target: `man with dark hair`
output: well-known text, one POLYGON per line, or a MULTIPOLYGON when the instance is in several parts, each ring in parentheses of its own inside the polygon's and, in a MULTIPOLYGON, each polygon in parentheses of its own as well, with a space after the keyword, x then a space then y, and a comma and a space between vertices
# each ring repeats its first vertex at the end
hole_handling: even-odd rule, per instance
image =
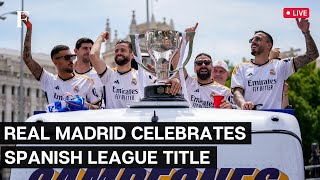
POLYGON ((295 57, 288 58, 280 61, 275 59, 271 60, 268 57, 273 45, 273 39, 269 34, 263 31, 257 31, 249 41, 251 45, 251 54, 256 57, 248 62, 241 63, 235 67, 232 76, 231 87, 234 94, 235 100, 239 107, 246 110, 250 110, 259 105, 261 109, 281 109, 283 87, 285 80, 296 71, 319 57, 319 55, 316 44, 311 36, 309 29, 310 24, 307 19, 296 19, 297 24, 305 37, 307 50, 305 54, 295 57))
MULTIPOLYGON (((106 108, 125 108, 131 102, 135 102, 139 101, 139 92, 138 88, 139 84, 137 78, 138 72, 131 67, 131 61, 133 58, 132 44, 130 42, 121 40, 116 43, 115 48, 115 58, 116 68, 112 69, 106 65, 104 61, 100 59, 100 51, 102 42, 109 39, 109 32, 104 31, 100 34, 93 46, 90 52, 89 57, 91 62, 101 79, 102 83, 106 88, 106 108)), ((179 82, 176 78, 171 80, 167 83, 171 83, 171 94, 176 95, 181 87, 179 82)), ((148 84, 155 82, 154 77, 147 73, 146 73, 145 81, 149 81, 145 83, 148 84)))
POLYGON ((236 107, 232 105, 233 100, 233 96, 229 88, 218 83, 212 80, 211 76, 212 62, 211 56, 205 53, 201 53, 196 56, 194 63, 194 72, 198 75, 194 78, 189 76, 185 68, 184 69, 184 76, 186 80, 186 87, 189 98, 190 103, 193 108, 214 108, 213 95, 223 95, 224 97, 220 106, 220 108, 226 108, 231 109, 236 107))
MULTIPOLYGON (((97 96, 101 97, 102 98, 104 94, 104 89, 100 79, 97 73, 91 65, 90 61, 89 56, 90 51, 94 43, 91 39, 84 37, 79 39, 78 39, 75 45, 74 53, 75 53, 77 57, 77 61, 75 62, 74 69, 75 73, 79 75, 84 75, 89 77, 94 80, 93 81, 95 88, 93 93, 97 96)), ((104 103, 102 106, 105 107, 104 103)))
MULTIPOLYGON (((213 95, 220 95, 225 96, 221 103, 220 108, 228 109, 237 108, 233 104, 233 96, 230 89, 214 81, 211 77, 212 63, 212 59, 210 55, 206 53, 201 53, 196 56, 194 63, 194 72, 196 73, 196 77, 190 77, 187 72, 185 68, 183 69, 184 73, 184 76, 186 80, 186 87, 188 98, 190 103, 193 108, 213 108, 214 106, 213 95)), ((172 61, 173 69, 177 68, 178 63, 180 54, 180 50, 181 46, 180 46, 179 51, 175 55, 172 61)), ((184 32, 193 32, 197 29, 198 23, 193 27, 187 28, 184 32)))
MULTIPOLYGON (((76 55, 71 54, 69 47, 64 45, 58 45, 53 48, 51 52, 51 58, 57 70, 58 74, 54 75, 48 72, 43 68, 32 58, 31 51, 31 42, 32 26, 30 26, 31 22, 27 19, 22 21, 27 25, 28 24, 26 35, 24 43, 23 59, 29 69, 34 76, 40 83, 42 88, 46 95, 49 104, 59 101, 64 100, 63 98, 65 94, 69 93, 73 95, 78 95, 82 97, 87 101, 84 105, 89 109, 93 108, 98 108, 100 107, 92 104, 99 102, 99 97, 91 92, 95 91, 92 81, 88 77, 75 75, 73 71, 73 61, 76 55)), ((23 19, 26 17, 24 14, 22 18, 23 19)))

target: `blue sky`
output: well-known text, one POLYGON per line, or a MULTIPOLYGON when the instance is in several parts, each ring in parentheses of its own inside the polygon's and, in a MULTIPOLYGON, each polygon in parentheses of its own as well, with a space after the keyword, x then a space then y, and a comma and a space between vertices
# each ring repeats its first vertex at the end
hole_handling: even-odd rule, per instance
MULTIPOLYGON (((255 0, 239 0, 235 1, 227 0, 222 1, 212 0, 159 0, 155 1, 150 0, 150 11, 154 13, 157 21, 163 21, 163 17, 167 18, 167 24, 172 17, 176 30, 182 31, 187 27, 191 26, 198 22, 199 24, 194 44, 194 51, 192 59, 200 52, 205 52, 211 54, 214 60, 219 59, 228 59, 235 65, 242 61, 242 57, 251 58, 248 39, 252 37, 254 30, 264 30, 272 35, 274 39, 274 47, 279 47, 283 50, 287 50, 291 47, 303 49, 301 53, 305 52, 305 45, 304 38, 297 26, 294 19, 284 19, 282 14, 283 8, 294 7, 303 7, 310 8, 310 14, 311 32, 316 42, 320 42, 320 36, 319 32, 320 28, 320 3, 316 1, 286 0, 271 0, 267 1, 255 0)), ((45 0, 25 0, 25 10, 29 10, 31 20, 33 24, 33 32, 32 51, 50 54, 51 48, 58 44, 64 44, 68 45, 73 49, 77 39, 84 36, 90 37, 94 40, 105 28, 106 19, 109 17, 113 35, 115 29, 118 29, 118 38, 123 38, 129 31, 129 25, 131 21, 132 10, 136 10, 136 19, 138 23, 142 23, 146 21, 146 0, 92 0, 88 1, 80 0, 57 0, 53 1, 45 0)), ((5 21, 0 21, 0 48, 5 48, 20 49, 20 29, 16 27, 16 17, 12 15, 8 15, 5 21)), ((21 9, 21 0, 0 0, 6 2, 0 9, 0 14, 21 9)), ((189 62, 188 68, 191 72, 193 64, 189 62)))

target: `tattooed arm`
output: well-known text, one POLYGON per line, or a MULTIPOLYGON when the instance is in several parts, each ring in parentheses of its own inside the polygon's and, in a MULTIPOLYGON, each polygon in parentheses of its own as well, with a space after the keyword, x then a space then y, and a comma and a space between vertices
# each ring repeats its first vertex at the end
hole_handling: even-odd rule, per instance
POLYGON ((301 29, 303 34, 304 34, 306 41, 306 48, 307 50, 305 54, 300 56, 294 57, 293 61, 294 65, 296 71, 300 68, 315 60, 319 57, 319 53, 316 45, 310 33, 309 28, 310 24, 307 19, 301 19, 299 22, 299 19, 296 19, 298 27, 301 29))
POLYGON ((31 52, 31 43, 32 27, 29 17, 27 21, 23 20, 23 22, 28 26, 24 43, 23 59, 29 69, 36 79, 39 81, 42 73, 43 69, 32 57, 31 52))
POLYGON ((249 101, 247 102, 244 98, 244 90, 242 88, 236 87, 233 90, 234 100, 239 107, 244 110, 251 110, 255 107, 254 106, 253 102, 249 101))

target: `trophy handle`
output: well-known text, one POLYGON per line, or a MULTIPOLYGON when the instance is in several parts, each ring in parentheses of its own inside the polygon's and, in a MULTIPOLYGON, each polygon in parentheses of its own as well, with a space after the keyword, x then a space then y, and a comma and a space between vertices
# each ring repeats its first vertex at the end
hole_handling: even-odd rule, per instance
MULTIPOLYGON (((138 57, 137 56, 135 41, 135 35, 130 35, 130 37, 132 44, 132 49, 134 56, 138 57)), ((141 67, 148 72, 152 74, 156 73, 154 72, 156 71, 153 71, 148 68, 142 63, 140 63, 136 61, 140 67, 141 67)), ((145 36, 145 34, 139 34, 138 37, 139 39, 143 39, 145 36)))
MULTIPOLYGON (((195 32, 187 32, 186 34, 186 38, 188 36, 190 37, 189 44, 189 48, 187 57, 184 62, 180 67, 178 67, 174 70, 170 71, 170 73, 174 73, 179 71, 181 69, 185 67, 189 61, 191 57, 193 49, 193 42, 195 34, 195 32)), ((179 33, 180 36, 182 36, 182 33, 179 33)))

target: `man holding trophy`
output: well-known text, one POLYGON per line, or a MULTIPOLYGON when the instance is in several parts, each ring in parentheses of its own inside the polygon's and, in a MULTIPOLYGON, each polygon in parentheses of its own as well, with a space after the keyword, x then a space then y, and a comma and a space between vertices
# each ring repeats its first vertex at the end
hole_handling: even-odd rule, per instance
MULTIPOLYGON (((196 108, 221 108, 228 109, 237 108, 234 103, 233 96, 229 88, 220 84, 216 82, 211 79, 212 60, 211 56, 205 53, 201 53, 196 56, 194 63, 194 72, 198 75, 194 78, 189 76, 185 68, 183 68, 183 75, 186 81, 186 86, 188 98, 191 107, 196 108), (221 99, 214 98, 219 96, 221 99)), ((179 52, 172 60, 173 68, 175 68, 178 66, 179 52)), ((194 27, 188 28, 184 31, 189 32, 193 32, 197 29, 198 23, 194 27)), ((181 46, 179 50, 181 50, 181 46)))
MULTIPOLYGON (((100 51, 102 42, 109 39, 109 32, 104 31, 100 34, 93 46, 90 52, 89 57, 92 64, 95 69, 100 77, 102 83, 106 88, 106 108, 123 108, 127 107, 130 103, 139 101, 141 96, 140 95, 139 84, 138 72, 131 67, 131 61, 133 58, 133 51, 131 42, 121 40, 116 43, 115 48, 115 56, 116 68, 112 69, 106 65, 104 61, 100 59, 100 51)), ((167 84, 171 84, 170 88, 167 93, 171 94, 171 96, 174 96, 180 92, 181 87, 180 82, 178 78, 167 79, 164 83, 167 84)), ((148 73, 144 73, 144 83, 151 84, 155 82, 156 78, 152 75, 148 73)))

